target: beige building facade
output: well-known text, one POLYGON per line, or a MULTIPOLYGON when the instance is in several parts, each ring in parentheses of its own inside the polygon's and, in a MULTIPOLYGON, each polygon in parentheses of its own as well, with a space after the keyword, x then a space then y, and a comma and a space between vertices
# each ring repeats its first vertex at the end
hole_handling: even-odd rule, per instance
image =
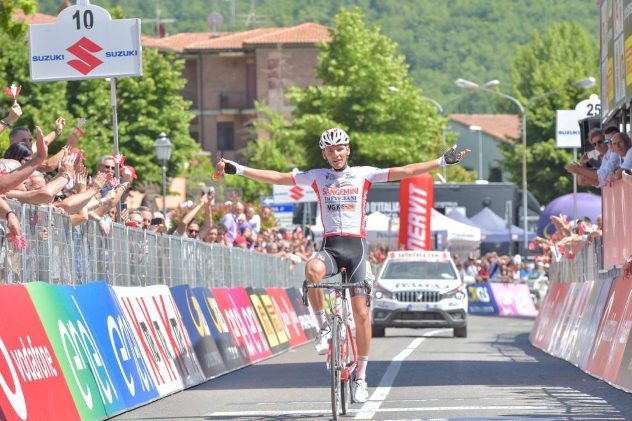
POLYGON ((187 82, 182 92, 183 96, 192 103, 191 110, 195 117, 191 122, 190 134, 207 151, 214 157, 238 158, 245 152, 248 142, 257 138, 252 126, 257 116, 254 102, 260 102, 287 116, 291 114, 291 106, 284 97, 291 86, 305 87, 320 83, 315 75, 318 53, 317 43, 330 41, 329 30, 321 25, 307 23, 288 28, 261 28, 233 34, 185 33, 158 39, 144 37, 143 42, 144 47, 173 51, 186 61, 183 76, 187 82))

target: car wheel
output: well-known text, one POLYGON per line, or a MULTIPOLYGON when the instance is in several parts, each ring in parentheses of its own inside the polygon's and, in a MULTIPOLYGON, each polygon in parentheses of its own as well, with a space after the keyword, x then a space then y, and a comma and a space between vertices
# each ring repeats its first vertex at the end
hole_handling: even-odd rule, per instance
POLYGON ((372 328, 372 337, 384 337, 385 335, 385 327, 381 326, 377 326, 373 325, 372 328))
POLYGON ((467 326, 462 326, 464 327, 458 327, 453 329, 454 335, 454 337, 460 337, 464 338, 467 337, 467 326))

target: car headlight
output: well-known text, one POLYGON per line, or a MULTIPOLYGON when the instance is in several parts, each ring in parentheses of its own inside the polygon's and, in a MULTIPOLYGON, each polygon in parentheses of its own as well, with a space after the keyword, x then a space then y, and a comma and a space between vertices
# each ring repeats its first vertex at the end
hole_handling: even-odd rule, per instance
POLYGON ((447 299, 450 298, 454 298, 458 300, 464 299, 468 297, 464 289, 464 287, 459 287, 457 288, 449 291, 443 294, 443 297, 447 299))
POLYGON ((377 283, 374 287, 374 298, 377 299, 392 299, 393 297, 393 293, 383 288, 378 284, 377 283))

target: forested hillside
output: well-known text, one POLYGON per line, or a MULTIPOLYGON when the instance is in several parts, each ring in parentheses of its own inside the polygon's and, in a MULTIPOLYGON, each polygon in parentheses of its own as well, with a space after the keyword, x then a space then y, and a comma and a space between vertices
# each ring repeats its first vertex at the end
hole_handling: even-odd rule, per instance
MULTIPOLYGON (((119 6, 125 16, 155 19, 157 5, 162 18, 176 21, 163 24, 168 33, 199 31, 208 31, 207 15, 212 12, 220 12, 224 19, 221 31, 243 30, 255 26, 286 26, 311 21, 328 25, 340 7, 358 6, 364 11, 367 25, 379 25, 384 34, 396 41, 410 64, 412 76, 425 95, 436 99, 442 103, 458 92, 453 81, 459 77, 481 82, 491 79, 500 79, 502 91, 509 91, 511 83, 508 68, 517 45, 526 44, 533 32, 542 33, 554 22, 566 20, 577 22, 593 34, 596 48, 599 35, 599 10, 594 0, 340 0, 336 1, 302 0, 95 0, 91 3, 107 8, 119 6)), ((60 0, 40 0, 39 10, 56 16, 60 0)), ((145 20, 143 32, 153 35, 154 24, 145 20)))

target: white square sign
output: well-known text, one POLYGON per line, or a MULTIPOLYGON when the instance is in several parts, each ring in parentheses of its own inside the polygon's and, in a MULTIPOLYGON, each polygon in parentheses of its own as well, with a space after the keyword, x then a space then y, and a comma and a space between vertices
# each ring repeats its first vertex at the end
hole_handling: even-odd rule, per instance
POLYGON ((559 148, 581 148, 581 135, 580 131, 579 120, 585 117, 580 111, 574 110, 557 110, 556 137, 556 146, 559 148))
POLYGON ((85 4, 71 6, 63 10, 57 17, 57 23, 29 25, 30 72, 32 81, 75 80, 142 75, 141 24, 139 19, 126 19, 112 20, 106 9, 83 2, 85 4))

